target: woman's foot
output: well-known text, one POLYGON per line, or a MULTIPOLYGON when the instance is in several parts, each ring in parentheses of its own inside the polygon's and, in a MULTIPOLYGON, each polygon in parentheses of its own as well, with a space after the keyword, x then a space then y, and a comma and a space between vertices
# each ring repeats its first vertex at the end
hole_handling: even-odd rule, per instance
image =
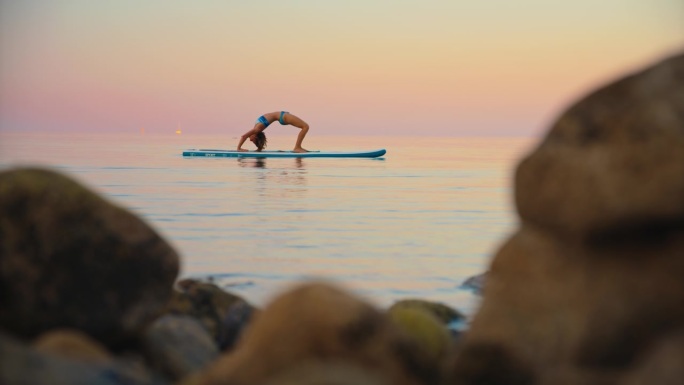
POLYGON ((307 150, 302 148, 302 147, 298 147, 293 149, 293 152, 297 153, 301 153, 310 152, 307 150))

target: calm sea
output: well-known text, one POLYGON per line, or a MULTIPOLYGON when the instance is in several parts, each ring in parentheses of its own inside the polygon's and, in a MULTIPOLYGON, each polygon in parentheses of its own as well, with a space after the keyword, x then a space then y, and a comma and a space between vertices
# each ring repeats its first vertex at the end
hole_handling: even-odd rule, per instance
MULTIPOLYGON (((517 224, 511 196, 511 175, 516 162, 536 141, 530 138, 442 138, 306 137, 305 148, 323 150, 364 150, 387 148, 387 156, 377 159, 210 159, 182 158, 181 151, 187 148, 234 148, 237 139, 228 136, 63 134, 0 133, 0 169, 21 165, 44 165, 63 171, 147 220, 176 247, 182 256, 182 277, 215 276, 217 283, 261 306, 282 289, 302 279, 323 278, 331 279, 382 307, 398 299, 416 297, 443 302, 471 314, 477 306, 477 296, 459 287, 467 277, 484 272, 493 253, 517 224)), ((291 149, 295 137, 269 137, 269 149, 291 149)))

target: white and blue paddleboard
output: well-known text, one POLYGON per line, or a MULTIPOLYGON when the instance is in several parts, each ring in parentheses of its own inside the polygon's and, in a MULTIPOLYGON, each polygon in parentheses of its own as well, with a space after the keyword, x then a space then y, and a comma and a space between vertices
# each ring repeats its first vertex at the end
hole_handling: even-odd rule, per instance
POLYGON ((233 150, 207 149, 189 149, 182 152, 183 157, 220 157, 243 158, 305 158, 318 158, 322 157, 335 158, 375 158, 385 155, 386 149, 380 149, 368 151, 313 151, 302 153, 297 153, 290 151, 265 151, 257 152, 255 151, 241 152, 233 150))

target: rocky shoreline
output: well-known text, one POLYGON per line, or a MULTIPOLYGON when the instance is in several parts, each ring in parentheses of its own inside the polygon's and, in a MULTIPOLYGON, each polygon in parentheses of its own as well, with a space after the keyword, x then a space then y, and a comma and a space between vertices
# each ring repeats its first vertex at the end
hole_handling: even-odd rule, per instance
POLYGON ((595 385, 680 384, 684 375, 684 107, 684 54, 679 54, 592 92, 561 115, 535 150, 519 163, 515 177, 515 202, 521 225, 496 253, 487 272, 464 282, 463 287, 482 295, 482 304, 465 333, 454 332, 447 325, 464 318, 456 309, 424 299, 407 299, 381 310, 329 282, 300 282, 260 308, 206 280, 178 280, 179 256, 166 240, 141 219, 59 172, 40 168, 20 168, 0 172, 0 384, 181 385, 283 385, 292 384, 369 385, 584 384, 595 385))
POLYGON ((0 335, 0 384, 189 384, 222 383, 222 376, 235 377, 242 367, 250 368, 244 380, 233 380, 229 383, 261 383, 280 370, 273 370, 271 366, 286 368, 292 360, 304 362, 315 361, 319 355, 346 355, 360 360, 361 367, 343 365, 323 366, 314 365, 308 370, 303 370, 294 377, 297 381, 332 376, 337 381, 348 377, 351 384, 366 377, 373 380, 378 358, 376 353, 388 356, 386 374, 393 372, 392 383, 417 383, 403 380, 406 376, 418 378, 433 384, 461 334, 446 327, 449 323, 464 319, 463 314, 443 304, 417 299, 400 300, 386 310, 376 309, 333 285, 323 282, 302 283, 276 299, 263 310, 254 307, 243 299, 222 289, 213 283, 187 278, 176 283, 166 308, 152 321, 142 328, 137 338, 128 339, 125 344, 108 345, 77 329, 69 327, 55 327, 29 340, 21 339, 3 331, 0 335), (233 369, 225 369, 221 361, 230 362, 237 359, 237 344, 249 324, 255 337, 244 337, 245 341, 253 341, 256 357, 249 356, 233 369), (367 373, 361 368, 367 365, 371 370, 367 373), (278 346, 288 347, 279 352, 278 346))

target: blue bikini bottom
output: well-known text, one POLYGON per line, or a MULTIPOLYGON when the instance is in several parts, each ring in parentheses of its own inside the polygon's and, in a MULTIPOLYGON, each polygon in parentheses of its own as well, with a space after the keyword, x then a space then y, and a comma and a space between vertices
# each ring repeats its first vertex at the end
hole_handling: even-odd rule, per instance
POLYGON ((289 113, 287 112, 289 111, 281 111, 280 114, 279 121, 281 125, 286 125, 286 124, 283 119, 285 114, 289 113))

